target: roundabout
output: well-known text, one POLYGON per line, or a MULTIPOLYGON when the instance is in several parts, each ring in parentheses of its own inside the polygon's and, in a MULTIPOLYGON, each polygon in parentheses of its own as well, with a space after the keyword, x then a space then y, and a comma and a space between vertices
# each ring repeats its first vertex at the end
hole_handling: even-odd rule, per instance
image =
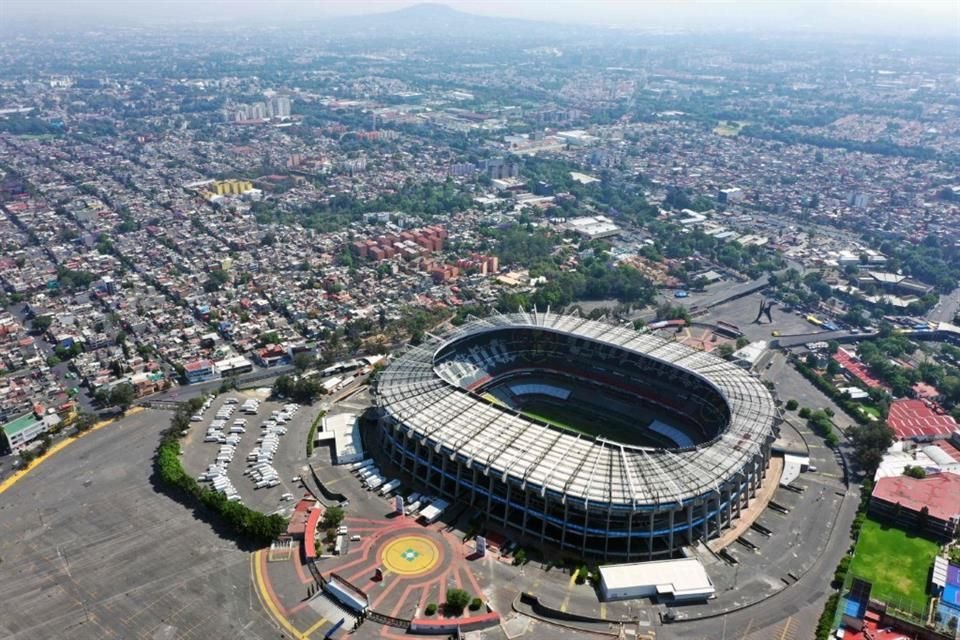
POLYGON ((410 577, 425 574, 434 568, 439 562, 441 555, 439 548, 434 541, 424 535, 404 535, 388 542, 381 551, 381 560, 384 567, 389 573, 401 576, 410 577))

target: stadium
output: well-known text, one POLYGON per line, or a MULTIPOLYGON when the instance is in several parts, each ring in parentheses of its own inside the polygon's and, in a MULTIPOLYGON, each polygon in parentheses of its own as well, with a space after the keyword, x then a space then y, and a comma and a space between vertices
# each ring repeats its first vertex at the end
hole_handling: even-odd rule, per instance
POLYGON ((400 354, 382 373, 376 385, 379 448, 406 476, 432 491, 468 504, 485 515, 488 523, 514 531, 523 539, 557 547, 580 556, 619 561, 677 557, 685 545, 719 536, 740 514, 763 480, 778 425, 777 409, 767 388, 748 372, 714 356, 633 329, 568 315, 523 312, 473 320, 442 337, 435 337, 400 354))

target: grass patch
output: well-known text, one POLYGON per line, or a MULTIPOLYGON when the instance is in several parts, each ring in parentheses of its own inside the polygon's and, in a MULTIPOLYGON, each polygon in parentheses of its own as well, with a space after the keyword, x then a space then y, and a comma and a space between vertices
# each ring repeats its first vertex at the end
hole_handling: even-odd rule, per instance
POLYGON ((318 428, 322 420, 326 413, 325 411, 320 411, 312 423, 308 433, 306 448, 306 454, 308 458, 314 453, 314 444, 318 428))
POLYGON ((862 413, 866 416, 871 420, 876 420, 880 419, 881 415, 880 411, 876 408, 872 406, 868 405, 860 405, 858 409, 862 413))
POLYGON ((871 519, 865 519, 861 530, 850 569, 851 574, 869 581, 873 584, 871 596, 890 605, 921 612, 925 609, 928 598, 926 592, 929 572, 938 549, 937 543, 871 519))
POLYGON ((721 136, 732 137, 737 136, 748 123, 737 121, 723 121, 722 119, 714 129, 714 133, 721 136))

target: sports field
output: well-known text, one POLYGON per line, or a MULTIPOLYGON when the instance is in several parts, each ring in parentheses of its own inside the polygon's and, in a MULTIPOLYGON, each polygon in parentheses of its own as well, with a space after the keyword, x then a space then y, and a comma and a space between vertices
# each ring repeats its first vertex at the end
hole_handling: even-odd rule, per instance
POLYGON ((893 606, 919 613, 924 611, 928 599, 926 592, 929 572, 938 549, 936 542, 913 535, 891 526, 867 518, 861 530, 850 571, 853 576, 872 582, 871 597, 893 606))
POLYGON ((626 444, 641 446, 670 446, 669 441, 656 439, 656 435, 643 428, 653 419, 646 416, 638 417, 636 421, 629 421, 612 414, 601 414, 584 407, 557 404, 552 402, 536 400, 528 400, 519 409, 521 413, 564 430, 585 435, 605 438, 626 444))

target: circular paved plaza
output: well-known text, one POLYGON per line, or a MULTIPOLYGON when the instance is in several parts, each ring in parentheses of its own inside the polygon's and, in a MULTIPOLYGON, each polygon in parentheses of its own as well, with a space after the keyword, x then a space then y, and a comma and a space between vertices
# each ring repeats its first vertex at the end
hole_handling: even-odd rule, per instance
POLYGON ((436 566, 440 559, 441 553, 434 541, 423 535, 404 535, 388 542, 381 551, 381 559, 384 567, 390 573, 407 577, 417 576, 428 572, 436 566))

